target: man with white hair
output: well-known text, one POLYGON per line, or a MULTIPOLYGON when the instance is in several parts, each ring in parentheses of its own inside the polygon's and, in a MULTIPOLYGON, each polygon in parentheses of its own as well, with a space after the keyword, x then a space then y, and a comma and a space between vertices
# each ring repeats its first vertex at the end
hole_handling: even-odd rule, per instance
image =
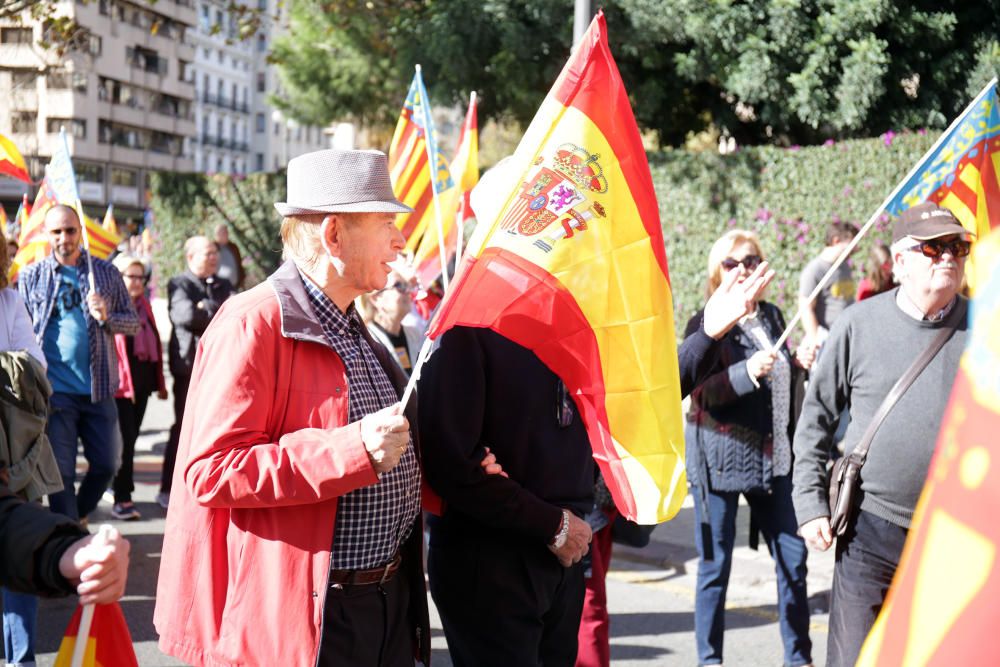
POLYGON ((385 154, 375 151, 323 150, 297 157, 288 164, 288 202, 277 204, 286 261, 267 281, 228 300, 202 337, 195 365, 168 516, 154 619, 163 651, 195 665, 305 665, 400 666, 429 661, 430 633, 423 573, 419 451, 399 402, 406 376, 382 346, 374 343, 352 304, 358 295, 385 288, 390 266, 406 243, 395 223, 396 214, 410 210, 393 195, 385 154))
POLYGON ((845 532, 838 538, 830 611, 827 666, 854 666, 862 645, 879 612, 896 569, 935 446, 938 430, 966 342, 968 301, 960 295, 965 259, 970 249, 969 235, 951 212, 928 201, 904 211, 895 225, 891 251, 900 287, 851 306, 835 322, 809 386, 794 438, 793 500, 801 534, 811 548, 825 551, 832 543, 826 468, 831 440, 841 411, 850 410, 850 424, 844 439, 847 455, 851 458, 890 390, 939 335, 949 337, 885 416, 871 440, 867 458, 861 458, 860 505, 852 508, 845 532))

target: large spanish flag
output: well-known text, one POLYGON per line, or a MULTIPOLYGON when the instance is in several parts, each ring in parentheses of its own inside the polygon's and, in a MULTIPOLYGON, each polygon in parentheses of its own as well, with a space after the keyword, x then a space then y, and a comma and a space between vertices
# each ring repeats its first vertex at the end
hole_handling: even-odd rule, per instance
POLYGON ((686 494, 679 380, 670 287, 657 203, 644 149, 619 72, 609 50, 603 14, 599 12, 543 103, 509 163, 515 178, 497 191, 508 194, 494 219, 482 219, 455 281, 430 328, 433 338, 455 325, 488 327, 534 352, 570 389, 583 417, 595 456, 620 512, 647 525, 673 517, 686 494))
MULTIPOLYGON (((888 213, 897 216, 909 207, 927 201, 931 201, 952 211, 963 225, 981 240, 1000 224, 1000 98, 995 77, 952 124, 932 150, 899 190, 898 195, 885 207, 888 213)), ((966 267, 971 277, 975 272, 975 259, 966 267)))
POLYGON ((25 162, 21 154, 11 140, 0 134, 0 173, 9 176, 27 183, 31 183, 31 179, 25 162))
POLYGON ((438 211, 433 201, 435 190, 439 197, 446 191, 454 187, 447 160, 437 145, 429 99, 418 66, 405 100, 388 152, 388 164, 395 194, 400 201, 414 209, 411 213, 402 214, 397 217, 397 223, 407 241, 407 249, 414 252, 428 226, 437 224, 434 219, 438 211), (429 167, 428 155, 434 156, 434 164, 429 167))
POLYGON ((987 665, 1000 664, 1000 648, 995 641, 1000 621, 1000 522, 997 517, 1000 499, 1000 355, 1000 235, 995 234, 976 246, 977 281, 981 286, 972 304, 970 335, 938 439, 937 448, 898 569, 886 603, 862 651, 858 666, 895 665, 918 666, 987 665))
MULTIPOLYGON (((478 136, 475 94, 473 92, 460 135, 455 157, 450 166, 450 174, 457 187, 450 188, 440 197, 444 229, 446 262, 450 262, 457 252, 458 234, 464 231, 465 224, 473 215, 469 200, 472 190, 478 182, 478 136)), ((414 256, 416 271, 422 285, 428 286, 442 273, 437 226, 433 224, 428 226, 420 241, 414 256)))
MULTIPOLYGON (((95 606, 86 647, 83 654, 82 667, 134 667, 138 665, 127 624, 118 602, 95 606)), ((79 604, 68 626, 56 657, 54 667, 70 667, 82 615, 82 608, 79 604)))

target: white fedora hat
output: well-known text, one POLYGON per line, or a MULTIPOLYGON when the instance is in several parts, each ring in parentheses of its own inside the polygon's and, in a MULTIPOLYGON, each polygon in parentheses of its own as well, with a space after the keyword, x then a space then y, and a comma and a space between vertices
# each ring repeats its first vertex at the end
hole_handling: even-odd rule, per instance
POLYGON ((287 169, 287 202, 275 203, 275 207, 282 216, 316 213, 339 212, 371 212, 404 213, 413 211, 395 197, 390 179, 386 154, 375 150, 343 150, 329 149, 304 154, 289 161, 287 169))

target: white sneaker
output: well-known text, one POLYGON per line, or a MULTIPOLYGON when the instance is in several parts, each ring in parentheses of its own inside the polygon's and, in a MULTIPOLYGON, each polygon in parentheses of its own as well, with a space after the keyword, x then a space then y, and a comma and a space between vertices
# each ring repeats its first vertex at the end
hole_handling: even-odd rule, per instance
POLYGON ((102 500, 113 505, 115 502, 115 498, 113 490, 109 489, 104 492, 102 496, 102 500))
POLYGON ((155 501, 160 507, 164 509, 168 509, 169 501, 169 493, 160 492, 155 495, 155 501))

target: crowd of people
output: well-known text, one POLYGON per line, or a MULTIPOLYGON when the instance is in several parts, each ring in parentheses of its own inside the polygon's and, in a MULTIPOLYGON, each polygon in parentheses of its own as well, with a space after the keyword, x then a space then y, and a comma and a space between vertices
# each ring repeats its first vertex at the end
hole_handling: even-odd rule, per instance
MULTIPOLYGON (((163 363, 170 369, 174 414, 156 500, 167 512, 154 620, 162 651, 193 664, 409 665, 430 660, 430 631, 424 567, 454 665, 608 665, 610 661, 606 590, 615 510, 601 481, 579 411, 564 383, 529 350, 489 330, 457 326, 443 334, 417 382, 417 400, 400 403, 423 342, 427 313, 414 308, 415 279, 397 260, 405 244, 394 217, 410 210, 393 195, 385 155, 376 151, 324 150, 289 161, 287 201, 276 203, 285 263, 263 283, 244 290, 243 260, 223 226, 184 245, 187 269, 166 286, 170 335, 165 356, 149 295, 149 263, 126 252, 109 262, 88 255, 80 246, 81 223, 72 207, 54 205, 44 217, 52 254, 22 270, 16 291, 5 284, 6 256, 0 249, 0 368, 27 397, 4 422, 6 474, 0 497, 0 562, 7 664, 31 663, 37 595, 78 592, 86 602, 115 600, 124 590, 129 545, 117 534, 87 537, 86 522, 105 492, 112 493, 114 519, 141 520, 132 496, 135 443, 150 398, 168 399, 163 363), (76 462, 80 445, 88 467, 77 485, 76 462)), ((694 625, 699 664, 723 664, 725 608, 741 495, 749 509, 752 544, 762 535, 775 564, 779 626, 786 665, 813 664, 806 579, 808 550, 837 546, 826 665, 853 665, 884 600, 903 547, 966 336, 966 299, 960 294, 970 236, 947 209, 923 203, 906 210, 895 224, 892 246, 875 246, 860 285, 843 259, 858 228, 832 222, 823 251, 804 269, 799 287, 804 336, 795 349, 776 345, 787 327, 783 313, 762 296, 773 275, 759 238, 750 230, 730 229, 707 251, 706 304, 688 323, 678 353, 681 391, 692 398, 685 430, 687 472, 696 518, 693 540, 698 556, 694 625), (827 469, 832 458, 861 457, 862 490, 843 531, 831 529, 827 469)))

